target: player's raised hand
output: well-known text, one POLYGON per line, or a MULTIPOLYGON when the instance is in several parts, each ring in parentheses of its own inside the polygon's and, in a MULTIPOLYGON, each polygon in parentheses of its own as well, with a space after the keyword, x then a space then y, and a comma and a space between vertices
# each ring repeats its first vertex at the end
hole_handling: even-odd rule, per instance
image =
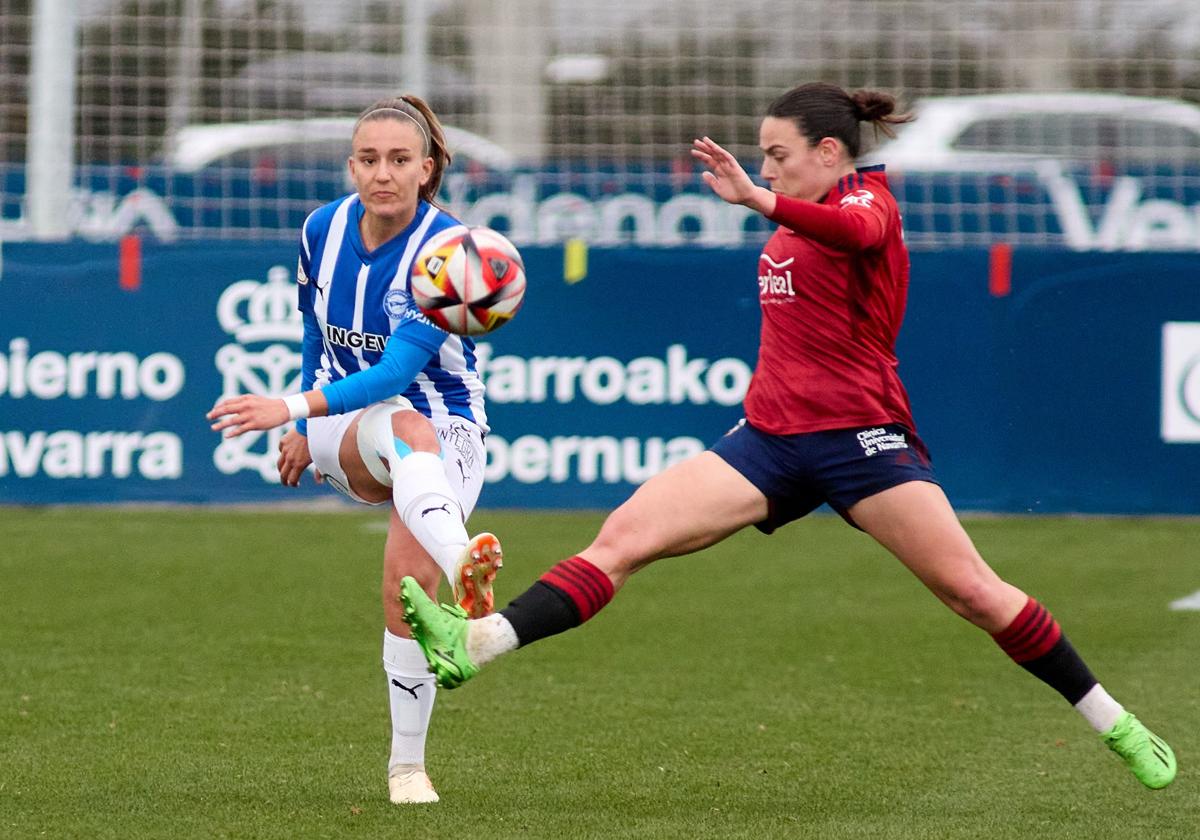
POLYGON ((233 438, 250 431, 270 429, 288 422, 290 418, 288 408, 282 399, 247 394, 220 400, 206 415, 207 419, 214 421, 211 426, 212 430, 225 432, 224 437, 233 438))
POLYGON ((729 203, 744 204, 751 200, 757 187, 733 155, 709 138, 705 137, 693 140, 692 156, 706 166, 708 171, 702 173, 702 178, 718 196, 729 203))

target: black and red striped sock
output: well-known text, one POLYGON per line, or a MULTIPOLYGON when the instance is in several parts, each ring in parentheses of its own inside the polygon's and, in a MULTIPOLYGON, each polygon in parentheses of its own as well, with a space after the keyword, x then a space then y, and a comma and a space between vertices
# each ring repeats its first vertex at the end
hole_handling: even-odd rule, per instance
POLYGON ((512 601, 500 612, 513 627, 520 646, 560 633, 586 622, 612 599, 615 590, 608 575, 582 557, 574 556, 558 564, 549 570, 531 587, 512 601))
POLYGON ((1051 614, 1031 596, 1026 604, 1008 627, 992 636, 998 645, 1018 664, 1062 694, 1074 706, 1098 682, 1071 644, 1051 614))

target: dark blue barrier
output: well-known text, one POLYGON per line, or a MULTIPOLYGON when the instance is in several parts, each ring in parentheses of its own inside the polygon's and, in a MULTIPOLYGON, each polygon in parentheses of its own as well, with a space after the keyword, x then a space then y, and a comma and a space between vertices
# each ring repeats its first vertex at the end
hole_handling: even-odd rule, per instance
MULTIPOLYGON (((1065 164, 1035 166, 1016 172, 891 173, 891 182, 903 214, 909 244, 915 251, 1005 242, 1021 246, 1058 247, 1080 251, 1200 250, 1200 179, 1194 166, 1122 165, 1112 168, 1065 164)), ((726 205, 708 191, 690 164, 601 167, 592 161, 504 173, 452 165, 443 185, 441 200, 454 214, 473 224, 485 224, 506 233, 518 246, 549 246, 579 236, 598 246, 673 246, 686 243, 737 248, 754 246, 772 227, 764 218, 743 208, 726 205)), ((79 165, 69 213, 72 232, 90 241, 110 241, 137 230, 167 243, 179 239, 268 237, 289 243, 312 208, 350 189, 344 164, 277 166, 269 149, 254 164, 212 166, 193 173, 179 173, 162 166, 79 165)), ((32 237, 24 216, 25 164, 0 162, 0 238, 18 241, 32 237)), ((752 172, 759 162, 745 161, 752 172)))
POLYGON ((915 255, 908 315, 898 348, 918 425, 934 452, 935 466, 955 502, 962 507, 1006 511, 1039 511, 1200 513, 1200 372, 1187 364, 1200 359, 1200 299, 1196 257, 1183 254, 1073 254, 1016 250, 1014 256, 1011 295, 992 298, 987 292, 988 254, 972 252, 915 255), (1172 358, 1163 358, 1164 324, 1195 324, 1172 358), (1167 413, 1180 419, 1174 442, 1164 441, 1163 426, 1167 413))
MULTIPOLYGON (((918 423, 947 491, 959 507, 1003 511, 1200 513, 1200 293, 1196 292, 1195 257, 1182 254, 1070 254, 1016 251, 1010 295, 989 294, 989 253, 981 251, 915 254, 908 315, 898 348, 918 423)), ((298 322, 292 309, 294 252, 289 246, 218 243, 145 244, 138 291, 120 289, 118 246, 7 244, 0 276, 0 503, 140 501, 241 502, 311 497, 331 492, 309 485, 296 492, 272 482, 277 433, 222 444, 202 415, 223 392, 293 390, 298 364, 298 322)), ((523 248, 531 283, 525 308, 513 324, 488 337, 481 350, 490 413, 488 506, 593 508, 613 506, 651 471, 706 446, 734 423, 757 344, 756 249, 591 249, 586 279, 565 284, 560 248, 523 248)))

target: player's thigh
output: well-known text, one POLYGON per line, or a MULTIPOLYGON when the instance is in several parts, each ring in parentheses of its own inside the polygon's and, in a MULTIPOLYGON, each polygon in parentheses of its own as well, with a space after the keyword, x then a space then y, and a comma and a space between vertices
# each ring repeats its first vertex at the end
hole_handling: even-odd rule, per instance
MULTIPOLYGON (((343 466, 341 453, 344 442, 362 411, 358 410, 342 414, 310 418, 307 431, 310 453, 315 468, 324 476, 326 484, 356 502, 375 505, 388 501, 390 497, 379 493, 363 496, 354 490, 343 466)), ((360 489, 368 489, 359 481, 360 489)))
POLYGON ((388 460, 379 450, 383 448, 383 441, 399 441, 411 451, 438 452, 439 448, 438 436, 431 422, 407 404, 400 406, 386 402, 372 405, 358 414, 347 428, 339 446, 338 459, 353 493, 371 504, 391 499, 391 486, 388 460), (363 424, 382 424, 382 428, 366 429, 363 424))
POLYGON ((446 478, 460 505, 464 518, 470 517, 481 494, 486 464, 486 450, 482 431, 478 425, 457 417, 438 419, 434 426, 438 440, 446 478))
POLYGON ((909 481, 860 500, 847 511, 855 523, 897 557, 937 596, 966 618, 992 631, 999 631, 1014 617, 1024 603, 1024 595, 1001 579, 985 562, 962 526, 940 486, 928 481, 909 481))
POLYGON ((767 516, 767 499, 753 484, 716 454, 707 451, 671 467, 647 481, 623 504, 609 515, 595 541, 584 553, 588 560, 606 571, 628 573, 658 558, 686 554, 714 544, 747 525, 761 521, 767 516))
POLYGON ((376 478, 371 472, 361 454, 358 437, 362 416, 361 412, 347 428, 341 439, 338 450, 338 460, 350 488, 355 495, 370 503, 377 503, 391 499, 391 489, 376 478))

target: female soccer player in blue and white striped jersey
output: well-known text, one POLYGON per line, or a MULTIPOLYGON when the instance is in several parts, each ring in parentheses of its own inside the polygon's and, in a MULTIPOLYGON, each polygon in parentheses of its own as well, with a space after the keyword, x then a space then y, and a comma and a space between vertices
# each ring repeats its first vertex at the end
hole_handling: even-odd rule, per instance
POLYGON ((494 604, 491 584, 502 558, 498 540, 486 532, 469 540, 464 524, 480 493, 485 463, 483 436, 488 429, 472 340, 439 330, 415 306, 409 288, 410 267, 421 245, 435 233, 460 223, 433 203, 450 157, 438 118, 418 96, 404 96, 377 101, 360 115, 353 132, 349 171, 357 192, 315 210, 303 225, 297 280, 304 325, 302 392, 280 400, 245 394, 220 401, 208 415, 214 429, 231 436, 297 421, 297 427, 281 440, 279 466, 282 483, 294 487, 311 463, 318 477, 358 502, 393 505, 385 552, 382 592, 386 625, 382 657, 389 684, 393 735, 388 787, 393 803, 432 802, 438 798, 424 769, 424 749, 436 684, 405 622, 397 597, 401 578, 412 575, 434 596, 442 573, 450 580, 457 601, 473 616, 487 615, 494 604))

